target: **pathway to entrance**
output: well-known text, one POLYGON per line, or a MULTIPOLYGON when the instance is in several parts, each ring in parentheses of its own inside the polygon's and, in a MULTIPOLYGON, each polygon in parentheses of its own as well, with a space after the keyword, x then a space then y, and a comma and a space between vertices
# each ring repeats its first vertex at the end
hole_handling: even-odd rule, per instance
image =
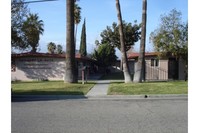
POLYGON ((88 97, 97 96, 106 96, 108 91, 108 89, 110 82, 109 80, 98 80, 95 86, 88 92, 86 96, 88 97))

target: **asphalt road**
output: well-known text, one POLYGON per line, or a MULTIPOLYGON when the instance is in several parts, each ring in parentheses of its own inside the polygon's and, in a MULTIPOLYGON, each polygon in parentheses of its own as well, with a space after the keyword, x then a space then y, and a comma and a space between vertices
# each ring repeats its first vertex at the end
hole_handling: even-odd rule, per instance
POLYGON ((138 99, 122 100, 118 100, 80 99, 62 100, 36 101, 16 102, 12 102, 11 127, 12 133, 188 133, 188 103, 187 99, 169 99, 165 100, 157 99, 138 99))

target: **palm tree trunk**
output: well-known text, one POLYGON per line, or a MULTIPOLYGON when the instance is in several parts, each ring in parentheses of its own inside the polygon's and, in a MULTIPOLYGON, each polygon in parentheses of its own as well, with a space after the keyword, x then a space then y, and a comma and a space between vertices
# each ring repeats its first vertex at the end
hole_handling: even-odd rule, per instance
POLYGON ((143 82, 141 81, 145 80, 145 50, 146 34, 146 29, 147 13, 147 0, 143 0, 142 15, 142 25, 141 38, 140 49, 140 53, 138 59, 138 63, 136 64, 134 78, 134 82, 143 82))
POLYGON ((67 83, 76 83, 77 81, 76 68, 75 51, 74 33, 74 0, 67 0, 67 6, 66 4, 67 10, 67 26, 66 33, 67 31, 66 46, 66 62, 65 73, 64 82, 67 83))
POLYGON ((116 0, 117 15, 118 19, 119 31, 120 36, 121 50, 123 65, 123 70, 125 83, 133 82, 132 81, 132 80, 129 69, 128 65, 127 54, 126 56, 125 45, 124 36, 123 32, 122 17, 121 13, 119 0, 116 0))
POLYGON ((76 47, 77 35, 78 24, 76 24, 75 29, 75 37, 74 35, 75 41, 74 39, 75 43, 74 41, 75 47, 75 49, 76 51, 76 47))
POLYGON ((31 51, 32 53, 36 53, 37 49, 35 46, 32 46, 32 50, 31 51))

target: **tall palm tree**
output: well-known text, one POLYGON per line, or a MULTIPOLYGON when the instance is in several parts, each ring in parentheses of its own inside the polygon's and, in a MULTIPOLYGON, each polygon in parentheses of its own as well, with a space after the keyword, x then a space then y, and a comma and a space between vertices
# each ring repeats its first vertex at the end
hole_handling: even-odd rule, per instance
POLYGON ((63 52, 63 50, 62 45, 58 44, 56 47, 56 53, 58 54, 62 54, 63 52))
POLYGON ((48 52, 52 54, 54 54, 56 49, 56 44, 52 42, 48 43, 48 47, 47 45, 48 49, 48 52))
POLYGON ((32 14, 30 13, 27 18, 27 19, 24 23, 22 29, 24 31, 25 37, 27 39, 25 39, 27 42, 32 48, 31 52, 36 52, 37 48, 39 44, 40 34, 42 35, 44 31, 43 27, 44 27, 43 21, 41 20, 39 20, 39 16, 36 14, 32 14))
POLYGON ((125 83, 133 82, 132 81, 132 80, 129 69, 127 57, 125 49, 124 33, 123 32, 122 16, 121 13, 120 4, 119 0, 116 0, 117 15, 118 19, 119 31, 120 36, 121 50, 123 65, 123 70, 125 83))
POLYGON ((66 12, 67 12, 66 16, 67 18, 67 25, 66 32, 67 30, 66 47, 66 64, 65 71, 64 82, 67 83, 76 83, 77 81, 77 76, 76 72, 77 66, 76 68, 75 51, 74 32, 74 2, 76 1, 72 0, 67 0, 66 6, 67 10, 66 12))
MULTIPOLYGON (((75 3, 74 8, 74 22, 76 26, 74 27, 76 28, 75 31, 75 45, 76 45, 76 41, 77 33, 78 25, 81 21, 81 7, 79 7, 77 3, 75 3)), ((76 48, 76 46, 74 47, 76 48)))
POLYGON ((145 50, 146 34, 146 29, 147 13, 147 0, 143 0, 142 15, 142 27, 141 36, 140 49, 140 53, 138 59, 137 67, 136 67, 137 69, 134 75, 134 82, 143 82, 141 81, 145 80, 145 50))

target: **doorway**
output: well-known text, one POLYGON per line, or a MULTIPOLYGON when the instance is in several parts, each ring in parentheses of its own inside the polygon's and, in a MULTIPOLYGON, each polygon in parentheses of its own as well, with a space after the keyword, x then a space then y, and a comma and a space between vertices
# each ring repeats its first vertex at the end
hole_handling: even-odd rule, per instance
POLYGON ((174 58, 169 58, 168 65, 168 79, 170 79, 177 80, 178 78, 178 60, 174 58))

